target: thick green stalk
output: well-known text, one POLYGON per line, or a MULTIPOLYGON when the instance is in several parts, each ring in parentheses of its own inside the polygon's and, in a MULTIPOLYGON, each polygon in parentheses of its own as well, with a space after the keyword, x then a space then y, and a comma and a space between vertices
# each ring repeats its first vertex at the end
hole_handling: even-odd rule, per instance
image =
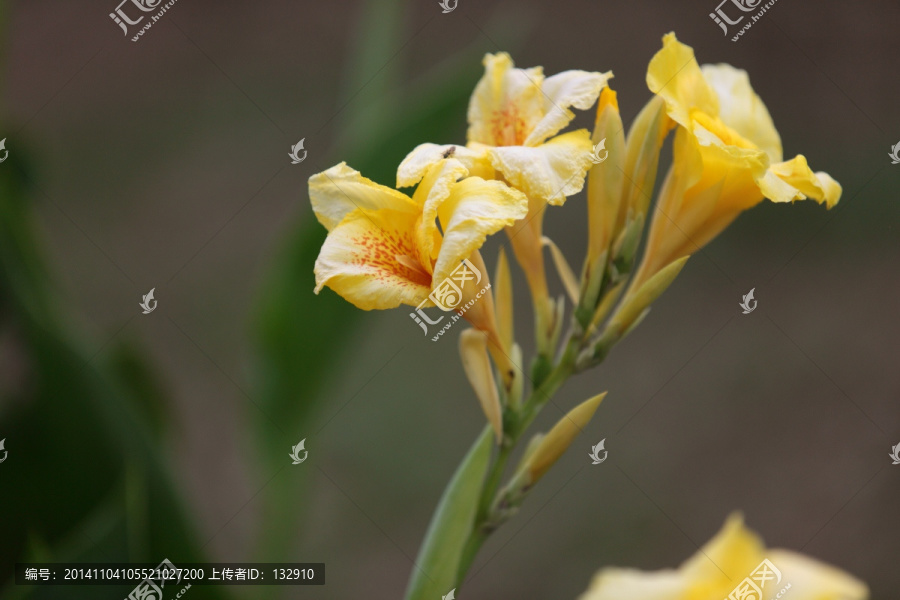
POLYGON ((471 531, 477 520, 478 503, 483 489, 494 438, 493 429, 487 425, 473 445, 449 482, 434 513, 414 567, 405 597, 406 600, 428 600, 447 594, 456 585, 459 561, 467 546, 468 536, 466 532, 471 531))

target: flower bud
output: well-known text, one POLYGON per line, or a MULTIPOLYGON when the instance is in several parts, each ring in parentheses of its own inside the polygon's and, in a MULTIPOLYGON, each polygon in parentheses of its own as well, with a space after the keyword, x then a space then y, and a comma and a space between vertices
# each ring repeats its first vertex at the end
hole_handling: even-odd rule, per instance
POLYGON ((527 486, 533 486, 552 466, 564 453, 578 435, 587 425, 593 416, 597 408, 607 393, 604 392, 585 401, 570 411, 546 434, 523 466, 522 472, 527 473, 527 486))
POLYGON ((459 347, 463 367, 468 379, 474 390, 484 413, 494 431, 498 444, 502 439, 503 432, 502 417, 502 410, 497 387, 487 349, 488 341, 488 333, 474 329, 467 329, 459 337, 459 347))

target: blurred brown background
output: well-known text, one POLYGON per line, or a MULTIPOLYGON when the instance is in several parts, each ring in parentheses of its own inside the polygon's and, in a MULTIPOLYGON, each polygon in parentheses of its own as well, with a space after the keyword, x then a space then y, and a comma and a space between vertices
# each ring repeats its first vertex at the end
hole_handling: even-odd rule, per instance
MULTIPOLYGON (((284 598, 400 598, 437 497, 484 421, 457 361, 456 331, 434 344, 412 325, 406 310, 351 315, 329 368, 296 372, 317 381, 314 394, 294 399, 315 406, 302 426, 284 431, 280 414, 261 414, 253 324, 279 254, 313 217, 305 180, 319 170, 366 153, 369 176, 392 185, 392 170, 416 142, 464 142, 466 98, 481 74, 482 53, 509 49, 518 66, 612 71, 626 124, 650 97, 644 82, 647 64, 670 29, 695 49, 700 62, 725 62, 746 69, 782 135, 786 157, 803 152, 814 169, 827 171, 845 186, 841 205, 829 212, 813 203, 759 206, 693 259, 639 329, 622 343, 601 368, 569 382, 537 422, 544 429, 575 403, 604 389, 611 392, 586 433, 485 548, 465 589, 465 598, 576 598, 600 566, 675 567, 715 533, 731 511, 740 510, 771 546, 793 548, 839 566, 869 582, 876 600, 893 598, 898 587, 900 466, 892 467, 887 453, 900 440, 897 297, 900 169, 886 155, 899 140, 900 5, 894 1, 781 0, 735 44, 708 18, 716 1, 671 2, 582 0, 563 2, 460 0, 456 11, 442 15, 437 0, 401 3, 181 0, 135 44, 108 19, 115 2, 7 2, 6 73, 3 79, 7 150, 30 153, 35 187, 34 210, 56 295, 88 351, 101 358, 114 340, 127 339, 144 349, 171 403, 171 428, 159 450, 171 468, 208 559, 252 561, 266 527, 265 488, 287 478, 309 478, 288 501, 302 517, 286 533, 294 542, 273 560, 326 562, 328 586, 285 590, 284 598), (280 471, 256 460, 250 421, 287 457, 291 445, 306 437, 310 460, 280 471), (420 101, 442 105, 443 128, 409 119, 420 101), (610 460, 592 467, 586 453, 604 437, 610 460), (372 42, 398 46, 386 63, 365 51, 372 42), (159 309, 144 317, 136 304, 154 286, 159 309), (286 153, 302 137, 309 159, 292 166, 286 153), (737 304, 754 287, 759 309, 743 316, 737 304)), ((547 213, 546 231, 579 266, 585 241, 582 194, 547 213)), ((309 284, 297 299, 298 318, 315 320, 320 306, 336 302, 330 290, 315 299, 309 284)), ((529 299, 519 277, 517 338, 531 339, 529 299)), ((493 268, 499 238, 483 253, 493 268)), ((327 336, 302 340, 313 353, 327 336)), ((589 126, 592 116, 581 114, 575 125, 589 126)), ((75 461, 66 470, 91 469, 75 461)))

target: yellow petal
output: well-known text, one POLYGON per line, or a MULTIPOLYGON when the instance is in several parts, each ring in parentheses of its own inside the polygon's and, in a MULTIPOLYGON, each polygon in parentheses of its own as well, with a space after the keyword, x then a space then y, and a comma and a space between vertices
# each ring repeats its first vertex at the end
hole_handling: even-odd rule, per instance
POLYGON ((459 266, 460 262, 467 258, 482 246, 487 236, 492 234, 522 218, 527 214, 527 200, 523 194, 498 181, 488 181, 475 177, 469 177, 451 186, 449 197, 444 200, 437 209, 443 236, 434 269, 434 281, 440 282, 459 266))
POLYGON ((441 145, 426 143, 418 146, 404 158, 397 170, 397 187, 410 187, 421 181, 430 167, 446 158, 453 158, 459 161, 467 170, 469 175, 489 179, 493 179, 493 168, 487 155, 485 147, 468 148, 460 145, 441 145))
MULTIPOLYGON (((676 212, 689 218, 681 225, 687 233, 715 210, 740 212, 754 206, 763 200, 757 182, 764 174, 768 166, 768 158, 764 151, 723 143, 715 134, 703 135, 709 131, 697 124, 694 139, 681 129, 676 134, 674 152, 679 155, 672 168, 682 170, 683 182, 688 188, 676 212), (704 205, 694 201, 703 191, 713 187, 721 187, 720 196, 704 205), (700 166, 696 161, 699 156, 700 166)), ((666 211, 671 217, 673 207, 667 205, 666 211)))
POLYGON ((759 536, 745 527, 740 516, 732 515, 717 535, 677 570, 646 572, 631 569, 609 568, 603 570, 594 578, 589 589, 579 600, 715 600, 736 597, 731 594, 767 560, 766 569, 776 579, 767 579, 763 588, 763 599, 772 600, 783 591, 782 597, 798 600, 866 600, 869 596, 866 585, 843 571, 790 551, 778 550, 767 550, 759 536))
POLYGON ((687 578, 696 582, 701 580, 706 585, 717 584, 725 596, 734 585, 753 571, 766 556, 764 544, 759 536, 745 527, 741 514, 732 514, 719 532, 682 566, 682 571, 687 578))
MULTIPOLYGON (((429 167, 413 195, 413 202, 420 206, 422 211, 421 218, 416 227, 416 236, 419 261, 426 269, 430 273, 435 260, 437 259, 440 241, 440 233, 437 223, 438 209, 450 196, 452 188, 456 181, 466 175, 466 169, 460 162, 454 159, 442 159, 429 167)), ((467 257, 470 252, 460 259, 467 257)))
MULTIPOLYGON (((451 282, 455 282, 461 290, 460 306, 456 310, 464 310, 463 317, 477 329, 487 335, 487 346, 498 372, 503 380, 504 390, 510 391, 516 374, 520 369, 521 357, 517 358, 505 349, 498 331, 497 318, 490 281, 487 276, 487 268, 479 251, 475 250, 468 258, 468 262, 458 267, 459 271, 451 275, 451 282), (463 282, 462 274, 466 274, 463 282)), ((436 286, 440 285, 436 279, 436 286)))
POLYGON ((869 596, 869 590, 865 583, 838 569, 794 552, 783 550, 776 550, 769 553, 770 560, 782 572, 782 583, 787 582, 791 584, 790 596, 791 600, 866 600, 869 596))
POLYGON ((737 131, 728 127, 721 119, 696 111, 693 115, 694 120, 690 131, 696 138, 698 143, 704 147, 718 148, 720 152, 725 152, 737 157, 756 157, 761 164, 766 165, 770 162, 769 155, 763 150, 757 147, 754 143, 740 135, 737 131))
POLYGON ((696 252, 716 236, 743 211, 761 202, 763 197, 757 178, 766 173, 767 155, 761 151, 720 144, 703 145, 684 128, 678 128, 673 146, 674 162, 660 191, 640 271, 641 278, 649 277, 660 268, 681 257, 696 252))
POLYGON ((564 287, 572 302, 577 304, 579 295, 579 285, 578 281, 561 250, 558 247, 550 238, 543 236, 541 241, 543 245, 549 247, 556 268, 564 287))
POLYGON ((663 47, 652 59, 648 67, 647 84, 651 91, 661 96, 666 103, 669 116, 684 127, 690 127, 692 109, 712 115, 717 115, 719 108, 717 96, 711 87, 707 83, 694 55, 693 49, 679 42, 672 32, 663 37, 663 47))
POLYGON ((388 187, 380 185, 364 177, 343 162, 325 171, 312 176, 309 180, 309 194, 313 210, 320 223, 330 231, 349 213, 359 208, 368 210, 389 209, 406 212, 419 212, 408 196, 388 187))
POLYGON ((401 304, 416 306, 431 292, 431 276, 417 264, 413 232, 418 217, 414 214, 386 209, 371 211, 357 209, 349 214, 327 236, 315 264, 316 294, 326 285, 362 310, 395 308, 401 304))
POLYGON ((468 379, 474 390, 488 421, 494 430, 497 442, 501 442, 503 433, 502 424, 502 411, 497 388, 487 349, 487 333, 474 329, 465 329, 459 337, 459 346, 463 367, 468 379))
POLYGON ((772 162, 782 161, 782 145, 780 136, 764 103, 752 88, 746 71, 724 64, 717 65, 704 65, 701 69, 706 81, 716 92, 719 103, 719 116, 724 123, 767 153, 772 162))
POLYGON ((516 69, 508 53, 486 54, 484 59, 485 73, 474 89, 468 109, 468 140, 492 146, 521 145, 544 115, 541 86, 544 78, 541 67, 526 69, 516 69))
POLYGON ((463 164, 454 158, 447 158, 438 161, 427 168, 421 181, 412 196, 412 200, 421 207, 424 213, 430 213, 432 217, 436 216, 437 208, 450 196, 450 190, 454 183, 468 174, 467 170, 463 164))
POLYGON ((512 347, 513 339, 513 294, 511 273, 504 247, 501 245, 494 279, 494 290, 496 298, 497 328, 501 343, 505 352, 510 352, 512 347))
POLYGON ((489 152, 494 166, 512 186, 524 192, 529 198, 554 205, 562 205, 567 197, 579 192, 583 187, 586 174, 591 165, 590 154, 592 150, 590 135, 586 130, 578 130, 558 136, 537 147, 514 146, 493 148, 489 152))
POLYGON ((611 71, 604 73, 570 70, 556 74, 545 79, 542 86, 544 117, 534 126, 522 145, 537 146, 566 127, 575 116, 570 107, 585 110, 591 108, 607 83, 613 76, 611 71))
POLYGON ((812 198, 819 203, 825 203, 827 208, 831 208, 838 203, 842 193, 842 186, 827 173, 821 172, 814 173, 809 167, 806 158, 802 155, 798 155, 794 159, 773 165, 769 168, 779 179, 795 189, 793 197, 789 199, 768 196, 774 201, 788 201, 798 199, 812 198))

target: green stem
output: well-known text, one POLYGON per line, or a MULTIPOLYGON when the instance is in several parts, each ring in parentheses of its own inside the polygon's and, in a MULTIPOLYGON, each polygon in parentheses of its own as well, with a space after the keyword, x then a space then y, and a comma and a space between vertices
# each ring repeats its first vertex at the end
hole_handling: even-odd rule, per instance
POLYGON ((485 541, 496 528, 496 524, 490 523, 490 511, 499 487, 505 468, 512 453, 522 436, 547 402, 573 372, 575 360, 581 345, 581 340, 576 335, 570 335, 566 348, 557 364, 540 386, 535 389, 522 407, 522 411, 516 420, 514 425, 505 437, 497 456, 485 481, 479 505, 478 514, 462 553, 458 570, 457 581, 458 586, 462 583, 476 556, 485 541))
POLYGON ((457 578, 457 588, 461 585, 474 560, 481 548, 484 542, 490 534, 484 531, 482 527, 475 526, 467 541, 461 556, 457 578))
POLYGON ((488 476, 485 481, 479 505, 476 523, 483 522, 487 517, 493 499, 499 486, 505 467, 517 441, 509 438, 505 437, 497 457, 492 466, 488 476))
POLYGON ((510 433, 514 444, 530 425, 543 407, 573 372, 575 361, 578 355, 581 343, 577 336, 570 335, 566 348, 558 363, 542 384, 533 391, 527 402, 523 406, 522 413, 514 430, 510 433))

